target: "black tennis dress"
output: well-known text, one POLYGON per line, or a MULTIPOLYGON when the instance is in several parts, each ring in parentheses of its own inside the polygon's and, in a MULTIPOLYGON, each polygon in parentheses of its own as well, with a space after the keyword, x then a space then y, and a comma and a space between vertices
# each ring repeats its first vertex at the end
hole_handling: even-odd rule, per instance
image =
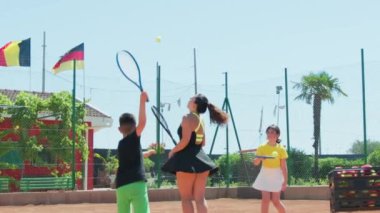
MULTIPOLYGON (((209 175, 211 175, 218 171, 218 167, 215 164, 202 149, 203 134, 196 134, 201 125, 203 128, 203 123, 200 121, 197 128, 191 133, 191 137, 189 142, 185 148, 180 151, 175 153, 162 167, 162 171, 174 174, 177 172, 196 173, 202 173, 209 170, 209 175)), ((178 134, 181 140, 182 138, 182 126, 180 126, 177 131, 178 134)), ((199 115, 195 114, 199 120, 199 115)))

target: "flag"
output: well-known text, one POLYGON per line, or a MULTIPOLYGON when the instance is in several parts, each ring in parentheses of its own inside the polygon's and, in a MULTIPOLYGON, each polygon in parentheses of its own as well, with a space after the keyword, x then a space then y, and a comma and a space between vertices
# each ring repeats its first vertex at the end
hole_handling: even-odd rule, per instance
POLYGON ((83 69, 84 67, 84 43, 81 44, 75 47, 69 51, 63 56, 61 58, 54 66, 52 70, 54 74, 58 74, 56 73, 64 71, 69 70, 73 70, 74 66, 73 68, 74 64, 73 61, 76 60, 76 69, 83 69))
POLYGON ((6 66, 4 67, 15 66, 30 67, 30 49, 31 39, 30 38, 20 41, 12 41, 8 43, 4 46, 0 48, 0 66, 6 66))

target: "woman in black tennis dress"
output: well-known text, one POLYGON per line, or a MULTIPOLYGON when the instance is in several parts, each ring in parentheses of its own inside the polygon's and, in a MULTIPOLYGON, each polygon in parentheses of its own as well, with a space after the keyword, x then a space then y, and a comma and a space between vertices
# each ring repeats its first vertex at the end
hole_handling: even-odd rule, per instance
POLYGON ((198 94, 190 99, 187 107, 189 108, 190 113, 183 117, 182 123, 178 130, 180 141, 170 152, 168 161, 163 165, 162 170, 176 175, 177 183, 181 198, 183 212, 194 212, 192 200, 195 200, 197 212, 202 213, 207 211, 207 204, 205 198, 205 189, 208 176, 216 172, 218 168, 202 149, 205 144, 205 131, 203 122, 200 116, 202 114, 208 109, 210 114, 210 119, 212 123, 223 124, 227 123, 228 118, 227 114, 208 102, 208 100, 204 95, 198 94))

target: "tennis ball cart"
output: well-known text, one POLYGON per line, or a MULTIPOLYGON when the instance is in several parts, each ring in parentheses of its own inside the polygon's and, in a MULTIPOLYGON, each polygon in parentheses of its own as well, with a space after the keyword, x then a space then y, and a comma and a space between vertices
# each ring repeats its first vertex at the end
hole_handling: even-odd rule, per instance
POLYGON ((337 168, 331 171, 328 176, 331 196, 330 197, 330 209, 332 213, 339 212, 365 211, 372 210, 380 213, 380 167, 372 167, 369 165, 365 165, 365 166, 347 169, 337 168))

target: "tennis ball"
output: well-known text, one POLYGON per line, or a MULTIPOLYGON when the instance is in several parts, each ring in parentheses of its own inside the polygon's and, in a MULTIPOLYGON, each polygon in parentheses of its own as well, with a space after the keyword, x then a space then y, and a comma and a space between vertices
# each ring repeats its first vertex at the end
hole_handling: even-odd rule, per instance
POLYGON ((274 151, 273 153, 272 151, 272 156, 274 157, 278 157, 278 152, 274 151))
POLYGON ((156 42, 159 43, 161 42, 161 36, 157 36, 155 39, 156 42))

